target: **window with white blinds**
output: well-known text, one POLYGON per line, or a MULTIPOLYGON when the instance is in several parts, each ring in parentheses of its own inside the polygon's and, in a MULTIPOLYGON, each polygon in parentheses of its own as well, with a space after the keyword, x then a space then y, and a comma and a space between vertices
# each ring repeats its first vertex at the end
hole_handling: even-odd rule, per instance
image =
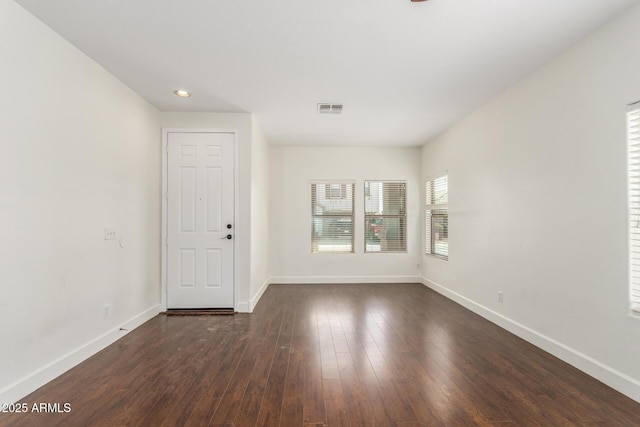
POLYGON ((628 150, 628 192, 629 214, 629 248, 630 306, 631 312, 636 315, 640 315, 640 102, 629 106, 627 114, 628 150))
POLYGON ((355 184, 344 182, 327 182, 317 183, 313 182, 311 186, 312 212, 312 253, 352 253, 354 246, 354 192, 355 184))
POLYGON ((448 175, 444 174, 436 178, 425 183, 425 253, 436 256, 443 259, 448 259, 448 175))
POLYGON ((406 235, 407 222, 406 211, 406 181, 365 181, 364 185, 365 197, 365 252, 407 252, 406 235))

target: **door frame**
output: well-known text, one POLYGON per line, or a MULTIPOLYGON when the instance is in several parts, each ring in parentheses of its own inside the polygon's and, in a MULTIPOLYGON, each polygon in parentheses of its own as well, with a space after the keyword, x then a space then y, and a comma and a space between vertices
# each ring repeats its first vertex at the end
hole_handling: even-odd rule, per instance
POLYGON ((229 133, 234 135, 234 229, 234 239, 233 294, 233 309, 238 312, 238 280, 237 280, 239 268, 239 243, 241 235, 241 228, 239 222, 239 211, 238 207, 239 195, 239 148, 238 139, 239 131, 235 129, 205 128, 162 128, 162 222, 161 245, 162 258, 161 261, 161 311, 167 311, 167 247, 168 219, 168 133, 229 133))

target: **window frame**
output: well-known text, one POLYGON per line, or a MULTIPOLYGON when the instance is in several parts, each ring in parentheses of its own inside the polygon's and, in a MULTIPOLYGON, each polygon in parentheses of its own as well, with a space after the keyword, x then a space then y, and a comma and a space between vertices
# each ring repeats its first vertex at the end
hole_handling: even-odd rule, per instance
POLYGON ((316 180, 310 182, 311 194, 311 254, 348 254, 355 253, 355 181, 347 180, 316 180), (316 236, 316 225, 318 220, 322 220, 324 225, 324 220, 331 219, 338 221, 345 218, 349 218, 351 222, 350 250, 319 250, 318 239, 316 236), (324 199, 327 201, 343 201, 349 199, 347 187, 351 186, 351 213, 317 213, 317 186, 325 186, 325 195, 324 199), (335 197, 336 186, 339 186, 339 197, 335 197))
POLYGON ((448 171, 444 171, 426 180, 424 185, 425 205, 424 228, 424 235, 425 239, 424 250, 425 255, 448 261, 449 257, 448 236, 449 229, 448 204, 448 171), (445 224, 447 239, 446 254, 438 253, 437 242, 439 240, 434 238, 435 231, 434 222, 434 217, 439 218, 445 218, 445 224), (446 191, 445 189, 446 200, 434 200, 435 194, 435 182, 444 178, 445 179, 446 191))
POLYGON ((635 103, 628 105, 626 114, 627 146, 627 183, 628 233, 628 285, 629 315, 640 318, 640 101, 635 103))
POLYGON ((379 253, 408 253, 408 218, 407 214, 408 184, 407 180, 364 180, 363 184, 364 194, 363 198, 364 204, 363 208, 364 226, 365 230, 363 238, 364 242, 364 254, 379 253), (367 198, 371 198, 371 183, 380 183, 383 190, 385 184, 399 184, 404 186, 403 196, 399 214, 371 214, 367 213, 367 198), (402 234, 396 241, 403 245, 398 249, 390 249, 382 250, 382 242, 379 250, 374 250, 368 249, 367 239, 369 238, 367 230, 370 219, 381 219, 383 225, 386 218, 391 219, 398 219, 401 225, 400 227, 402 234))

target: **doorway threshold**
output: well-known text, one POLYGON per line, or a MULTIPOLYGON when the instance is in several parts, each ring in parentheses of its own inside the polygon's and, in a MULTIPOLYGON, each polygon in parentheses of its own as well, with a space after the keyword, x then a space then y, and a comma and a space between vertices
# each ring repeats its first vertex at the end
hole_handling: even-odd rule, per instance
POLYGON ((214 308, 210 309, 167 309, 166 312, 162 313, 168 316, 194 316, 217 315, 234 315, 235 313, 233 308, 214 308))

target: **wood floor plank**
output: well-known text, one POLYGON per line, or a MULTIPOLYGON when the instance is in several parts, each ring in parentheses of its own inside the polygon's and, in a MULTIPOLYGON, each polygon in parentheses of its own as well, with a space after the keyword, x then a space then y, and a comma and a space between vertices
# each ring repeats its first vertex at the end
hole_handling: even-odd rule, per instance
POLYGON ((276 350, 273 363, 269 375, 258 418, 258 425, 268 427, 278 426, 280 423, 284 392, 289 362, 290 347, 278 347, 276 350))
POLYGON ((68 402, 73 410, 68 413, 0 413, 0 427, 63 426, 209 426, 218 427, 280 426, 379 426, 517 426, 536 427, 559 426, 640 426, 640 405, 584 373, 419 284, 369 284, 365 285, 270 285, 252 314, 228 316, 158 316, 99 353, 22 399, 25 403, 68 402))
POLYGON ((280 427, 298 427, 304 424, 304 413, 303 409, 304 401, 304 372, 303 368, 304 356, 300 353, 292 353, 290 358, 282 405, 281 418, 280 427))
MULTIPOLYGON (((325 379, 323 382, 323 395, 326 414, 327 426, 334 426, 345 427, 352 426, 348 414, 345 396, 342 387, 342 382, 338 379, 325 379)), ((354 427, 358 425, 354 423, 354 427)))
MULTIPOLYGON (((166 427, 191 423, 190 419, 197 419, 207 423, 216 409, 224 394, 227 386, 240 361, 246 352, 248 345, 246 341, 230 342, 226 347, 221 347, 218 353, 208 361, 208 368, 204 375, 198 374, 190 384, 188 388, 180 390, 181 394, 177 399, 171 410, 167 411, 158 405, 149 415, 151 420, 156 419, 160 421, 160 416, 156 415, 156 411, 160 413, 166 412, 161 425, 166 427)), ((151 421, 147 418, 146 422, 151 421)))
POLYGON ((305 352, 303 361, 304 386, 303 401, 303 419, 306 424, 324 424, 327 419, 325 411, 325 403, 323 391, 322 368, 320 358, 318 354, 305 352))
POLYGON ((269 371, 268 378, 258 417, 257 424, 266 427, 274 427, 280 424, 284 392, 289 364, 289 357, 291 353, 291 347, 295 318, 295 311, 292 310, 285 313, 279 332, 273 362, 269 371))
MULTIPOLYGON (((254 425, 257 421, 260 413, 269 376, 272 367, 276 352, 276 347, 279 336, 270 333, 269 336, 263 340, 258 350, 256 350, 257 358, 251 376, 238 410, 234 423, 238 425, 254 425)), ((280 328, 281 322, 277 328, 280 328)))
POLYGON ((254 350, 256 345, 252 343, 247 343, 245 352, 229 352, 226 362, 229 368, 221 370, 205 391, 201 393, 200 398, 192 408, 185 425, 195 427, 203 425, 233 423, 240 401, 243 395, 253 368, 255 354, 254 350))
POLYGON ((322 379, 340 379, 340 373, 337 362, 336 353, 333 344, 333 339, 327 323, 321 323, 319 319, 319 327, 323 332, 319 334, 320 353, 322 368, 322 379))
POLYGON ((337 360, 340 372, 342 386, 342 390, 349 419, 352 425, 365 426, 375 425, 376 421, 384 419, 387 423, 390 421, 386 416, 380 406, 371 406, 367 400, 365 389, 360 382, 350 353, 337 353, 337 360))

